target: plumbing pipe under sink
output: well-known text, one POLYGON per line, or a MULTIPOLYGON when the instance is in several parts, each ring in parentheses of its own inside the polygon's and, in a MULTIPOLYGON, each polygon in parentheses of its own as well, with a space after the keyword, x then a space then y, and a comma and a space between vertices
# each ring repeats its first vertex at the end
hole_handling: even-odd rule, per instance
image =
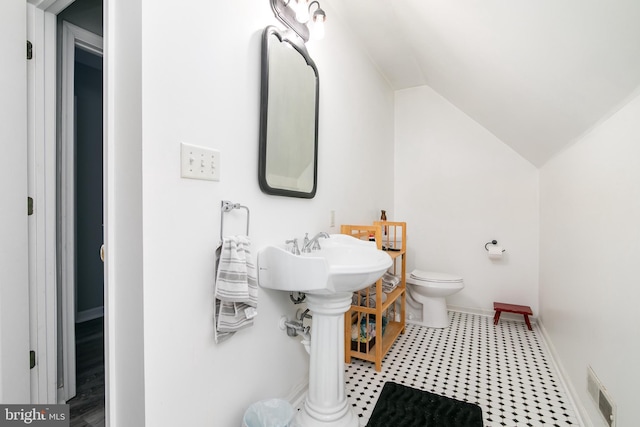
POLYGON ((308 354, 310 354, 311 339, 310 328, 309 326, 305 327, 303 326, 302 322, 296 321, 289 321, 283 316, 280 322, 280 328, 286 331, 288 336, 295 337, 301 335, 303 338, 301 342, 308 354))

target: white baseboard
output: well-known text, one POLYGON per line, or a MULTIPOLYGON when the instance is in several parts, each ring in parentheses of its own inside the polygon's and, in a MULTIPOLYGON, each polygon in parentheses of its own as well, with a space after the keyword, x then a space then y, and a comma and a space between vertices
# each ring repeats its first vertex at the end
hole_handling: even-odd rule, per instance
POLYGON ((76 314, 75 323, 80 323, 91 320, 99 318, 104 316, 104 306, 99 306, 101 307, 97 307, 87 310, 80 311, 76 314))
POLYGON ((537 322, 537 325, 541 333, 543 345, 545 345, 548 351, 551 356, 550 359, 555 368, 558 373, 559 377, 561 383, 567 391, 568 398, 573 407, 577 410, 576 416, 581 426, 588 427, 593 427, 594 425, 589 416, 587 411, 579 397, 577 391, 569 377, 560 360, 558 353, 553 345, 549 335, 542 322, 537 322))
MULTIPOLYGON (((447 309, 451 311, 480 315, 486 316, 493 317, 495 313, 493 310, 489 310, 477 308, 473 308, 460 306, 448 305, 447 309)), ((501 319, 517 321, 524 323, 524 317, 522 314, 518 314, 502 312, 500 318, 501 319)), ((528 316, 532 324, 537 323, 537 316, 528 316)))
POLYGON ((447 305, 447 309, 451 311, 466 313, 470 314, 474 314, 486 316, 493 316, 494 312, 491 310, 487 310, 479 308, 475 308, 460 306, 451 305, 447 305))
POLYGON ((308 375, 303 381, 293 387, 287 396, 286 395, 283 399, 289 402, 295 410, 301 409, 308 391, 309 383, 308 375))

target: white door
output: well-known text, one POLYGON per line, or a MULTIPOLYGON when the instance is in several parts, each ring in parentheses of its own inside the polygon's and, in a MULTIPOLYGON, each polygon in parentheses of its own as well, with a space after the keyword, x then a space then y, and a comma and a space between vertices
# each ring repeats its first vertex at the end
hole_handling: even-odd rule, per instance
POLYGON ((29 353, 29 301, 28 274, 27 157, 27 82, 25 70, 27 66, 26 51, 26 10, 24 0, 1 0, 0 5, 0 54, 2 58, 0 86, 0 163, 0 237, 0 403, 17 403, 28 402, 30 398, 29 367, 27 360, 29 353))

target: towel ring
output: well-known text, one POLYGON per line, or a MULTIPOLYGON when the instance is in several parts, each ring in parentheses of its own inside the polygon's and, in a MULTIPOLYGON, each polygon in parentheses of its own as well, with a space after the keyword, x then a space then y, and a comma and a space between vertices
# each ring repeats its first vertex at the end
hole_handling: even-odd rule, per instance
POLYGON ((223 200, 221 203, 221 209, 222 215, 221 213, 220 236, 221 241, 223 237, 224 223, 224 213, 228 213, 235 209, 246 209, 246 235, 249 236, 250 213, 249 208, 238 203, 233 203, 227 200, 223 200))
MULTIPOLYGON (((485 246, 485 250, 489 251, 490 250, 486 247, 490 244, 497 245, 497 240, 493 240, 491 241, 486 243, 485 246)), ((505 252, 505 249, 503 249, 502 252, 505 252)))

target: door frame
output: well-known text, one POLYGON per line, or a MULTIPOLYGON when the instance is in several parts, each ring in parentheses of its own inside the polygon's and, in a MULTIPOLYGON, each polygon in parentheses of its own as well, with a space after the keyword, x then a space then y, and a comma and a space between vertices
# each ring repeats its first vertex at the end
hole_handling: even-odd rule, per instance
POLYGON ((36 363, 30 374, 31 403, 45 404, 58 402, 58 333, 57 329, 58 317, 57 302, 58 298, 57 235, 56 195, 57 191, 57 135, 56 116, 57 106, 56 55, 57 48, 56 40, 57 15, 75 0, 27 0, 27 38, 33 45, 33 58, 27 62, 27 98, 28 150, 31 154, 28 160, 28 190, 34 201, 34 219, 29 224, 29 277, 30 347, 36 354, 36 363))
MULTIPOLYGON (((58 401, 67 401, 76 395, 76 365, 75 342, 76 298, 76 252, 75 235, 76 211, 75 193, 76 123, 74 86, 75 78, 75 48, 78 47, 101 57, 103 56, 103 37, 65 21, 62 24, 61 67, 61 76, 60 141, 60 240, 61 244, 60 255, 61 302, 58 306, 61 310, 62 330, 63 384, 59 389, 58 401)), ((99 256, 99 252, 96 248, 95 257, 99 256)))
MULTIPOLYGON (((75 358, 69 357, 69 347, 75 356, 74 302, 66 312, 72 314, 70 320, 58 307, 59 303, 68 306, 69 291, 57 285, 68 280, 69 269, 59 264, 58 254, 70 252, 64 245, 69 243, 69 236, 58 235, 59 229, 67 231, 68 225, 63 226, 58 210, 58 194, 65 177, 58 178, 59 162, 64 162, 62 154, 58 160, 58 140, 62 141, 62 125, 58 126, 57 114, 63 99, 59 91, 57 61, 58 40, 57 31, 57 15, 76 0, 27 0, 27 38, 33 45, 33 57, 28 63, 27 121, 28 125, 28 149, 31 154, 28 161, 28 189, 34 200, 34 220, 29 226, 30 347, 36 354, 36 364, 30 374, 31 402, 40 404, 63 403, 75 394, 75 382, 66 377, 70 373, 75 378, 75 358), (64 348, 63 358, 58 357, 59 347, 64 348), (72 390, 65 390, 70 382, 74 384, 72 390), (58 331, 58 323, 64 326, 58 331)), ((67 38, 73 42, 79 32, 68 30, 67 38)), ((70 106, 73 110, 73 98, 70 106)))

